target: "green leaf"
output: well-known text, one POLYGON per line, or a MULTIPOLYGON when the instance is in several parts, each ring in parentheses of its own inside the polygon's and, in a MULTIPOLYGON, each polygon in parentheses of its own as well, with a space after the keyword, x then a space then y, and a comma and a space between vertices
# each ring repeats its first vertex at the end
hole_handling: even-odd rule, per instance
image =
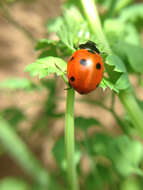
POLYGON ((108 147, 110 140, 111 142, 113 138, 108 135, 104 134, 97 133, 97 134, 92 136, 92 137, 88 139, 88 143, 90 151, 93 155, 102 155, 107 157, 108 155, 108 147))
POLYGON ((128 77, 125 66, 124 65, 124 64, 121 59, 117 55, 113 54, 114 55, 108 55, 106 59, 107 69, 109 71, 110 75, 110 79, 114 85, 113 87, 109 84, 109 88, 110 87, 114 89, 121 90, 126 89, 130 87, 130 83, 129 82, 128 77))
POLYGON ((131 174, 137 174, 142 176, 143 174, 143 173, 140 168, 139 170, 139 165, 141 161, 143 156, 142 151, 143 151, 142 146, 138 141, 130 139, 130 138, 124 135, 120 137, 111 142, 110 146, 109 147, 109 157, 111 158, 115 168, 122 176, 128 176, 131 174))
POLYGON ((143 73, 143 48, 141 47, 129 44, 123 44, 124 47, 123 48, 124 51, 126 56, 127 56, 128 62, 129 60, 130 65, 135 72, 143 73))
POLYGON ((57 28, 58 30, 62 24, 62 17, 58 17, 56 18, 48 19, 48 21, 46 25, 46 27, 49 33, 56 32, 57 32, 57 28))
POLYGON ((74 45, 75 45, 82 39, 86 40, 89 39, 89 31, 87 25, 79 11, 74 7, 69 8, 71 9, 66 10, 64 15, 63 22, 57 33, 61 41, 68 47, 74 50, 75 52, 74 45))
POLYGON ((127 23, 122 21, 123 20, 117 19, 113 18, 115 19, 106 19, 106 21, 104 23, 104 32, 105 32, 109 42, 111 45, 111 46, 115 43, 120 42, 118 41, 122 41, 136 45, 141 45, 141 42, 140 35, 135 26, 131 23, 127 23))
MULTIPOLYGON (((57 183, 57 175, 55 176, 50 177, 48 188, 48 190, 66 190, 64 186, 63 188, 64 185, 60 183, 57 183)), ((44 186, 39 185, 36 183, 33 185, 32 184, 32 189, 30 190, 44 190, 47 189, 42 187, 44 186)), ((60 180, 62 178, 60 174, 60 180)), ((29 190, 28 188, 27 190, 29 190)))
POLYGON ((120 19, 125 22, 132 22, 134 23, 140 20, 143 20, 143 3, 139 3, 141 4, 135 4, 128 7, 124 9, 123 10, 120 14, 120 19))
MULTIPOLYGON (((63 137, 58 140, 56 142, 52 150, 54 156, 59 166, 64 170, 66 170, 67 165, 66 167, 65 151, 64 150, 65 142, 63 137)), ((75 144, 75 150, 76 148, 75 153, 75 160, 76 164, 78 164, 80 160, 81 154, 80 152, 77 144, 75 144)))
POLYGON ((125 24, 118 19, 106 19, 104 23, 104 24, 103 28, 106 35, 108 39, 109 43, 113 44, 111 43, 115 42, 116 42, 116 41, 121 39, 124 38, 125 33, 124 29, 125 31, 125 24))
POLYGON ((140 181, 135 178, 131 177, 132 178, 125 179, 121 184, 121 189, 119 190, 141 190, 142 188, 140 183, 138 182, 140 181))
MULTIPOLYGON (((57 183, 57 177, 53 177, 50 179, 50 183, 48 189, 51 190, 67 190, 64 186, 64 184, 57 183)), ((43 188, 40 190, 45 190, 43 188)), ((61 176, 60 175, 60 177, 61 177, 61 176)), ((35 189, 34 188, 34 190, 35 190, 35 189)))
POLYGON ((95 189, 97 190, 101 190, 106 189, 106 186, 110 184, 112 187, 114 182, 115 178, 114 180, 114 175, 112 170, 111 167, 107 166, 106 165, 102 160, 100 164, 99 162, 101 161, 98 161, 95 168, 92 168, 92 174, 91 171, 85 181, 85 185, 86 189, 95 190, 95 189))
POLYGON ((126 58, 128 62, 128 63, 134 72, 143 73, 143 49, 142 47, 127 43, 123 42, 119 42, 121 43, 117 43, 114 47, 115 47, 117 52, 119 52, 119 53, 124 59, 126 58))
POLYGON ((13 190, 11 189, 16 190, 30 190, 30 188, 27 183, 24 183, 26 182, 22 180, 17 178, 13 178, 7 177, 8 178, 4 178, 4 179, 0 181, 0 190, 13 190))
POLYGON ((58 41, 51 40, 47 39, 41 39, 36 43, 35 50, 39 50, 53 47, 56 47, 58 41))
POLYGON ((27 91, 32 90, 39 90, 40 88, 39 86, 35 84, 31 81, 27 79, 23 78, 9 78, 5 80, 0 82, 0 88, 6 89, 17 90, 29 90, 27 91))
POLYGON ((113 54, 112 55, 108 55, 106 59, 106 64, 107 64, 114 67, 113 70, 114 71, 122 73, 126 72, 126 69, 122 61, 117 55, 113 54))
POLYGON ((139 99, 136 99, 141 109, 143 110, 143 101, 139 99))
POLYGON ((115 12, 117 13, 124 8, 133 2, 135 0, 118 0, 115 8, 115 12))
POLYGON ((90 172, 85 181, 85 189, 96 190, 94 189, 101 190, 99 189, 104 189, 104 183, 103 178, 102 180, 98 173, 96 173, 96 179, 95 176, 91 173, 90 172))
POLYGON ((121 175, 126 177, 132 174, 137 174, 142 176, 143 174, 143 173, 139 167, 139 163, 140 164, 143 157, 143 151, 141 143, 140 143, 137 141, 129 138, 128 136, 124 135, 117 137, 114 138, 104 134, 97 134, 88 139, 88 141, 89 147, 93 155, 100 155, 104 156, 112 161, 112 165, 115 171, 119 173, 121 175))
POLYGON ((66 0, 63 5, 63 7, 62 5, 63 9, 68 9, 72 7, 78 7, 80 10, 81 12, 82 7, 81 9, 82 6, 80 2, 79 1, 71 0, 66 0))
POLYGON ((64 71, 65 72, 67 68, 67 64, 63 59, 56 57, 49 56, 49 57, 37 59, 36 62, 31 64, 27 66, 25 71, 29 71, 31 75, 31 76, 35 76, 38 75, 40 79, 45 77, 49 75, 49 74, 53 74, 54 73, 61 76, 64 75, 64 71))
POLYGON ((52 150, 54 156, 56 160, 56 161, 61 168, 64 169, 65 169, 65 157, 64 146, 65 142, 64 144, 64 138, 59 138, 61 139, 57 140, 52 150))
POLYGON ((38 57, 38 58, 42 58, 50 56, 58 57, 58 56, 62 57, 69 56, 72 54, 72 51, 65 46, 61 40, 55 41, 56 40, 43 39, 39 40, 36 44, 35 49, 37 52, 37 50, 41 50, 41 52, 39 56, 38 57))
POLYGON ((35 49, 36 51, 41 50, 40 55, 39 54, 38 58, 42 58, 50 56, 58 56, 57 49, 59 48, 56 48, 60 46, 57 44, 60 42, 52 40, 46 39, 42 39, 40 40, 36 43, 35 49))
POLYGON ((123 73, 116 82, 115 85, 115 86, 118 90, 122 90, 126 89, 130 87, 130 84, 128 78, 128 74, 127 73, 123 73))
POLYGON ((103 88, 104 91, 107 87, 108 87, 115 92, 118 93, 119 91, 112 82, 108 79, 104 77, 101 82, 99 86, 102 88, 103 88))
POLYGON ((125 28, 124 26, 125 32, 125 36, 123 40, 123 41, 134 45, 141 46, 141 39, 140 34, 137 30, 136 26, 132 25, 134 24, 129 23, 125 23, 125 28))
POLYGON ((91 35, 90 31, 89 30, 88 24, 79 11, 76 7, 72 6, 71 5, 68 9, 64 9, 64 13, 62 17, 59 17, 53 21, 47 24, 47 27, 50 32, 56 32, 60 40, 71 52, 72 54, 75 50, 75 46, 77 46, 77 44, 84 42, 90 39, 91 41, 94 37, 95 40, 95 37, 91 35))
POLYGON ((125 66, 124 65, 124 64, 121 59, 117 55, 113 54, 112 55, 108 55, 106 58, 106 63, 105 67, 110 74, 110 79, 108 79, 104 77, 101 82, 100 86, 104 89, 107 87, 108 87, 112 90, 118 93, 120 91, 118 90, 126 89, 130 87, 130 83, 129 82, 128 77, 125 66))
POLYGON ((4 109, 0 112, 1 116, 6 120, 7 120, 8 123, 14 127, 17 127, 18 124, 25 119, 25 116, 23 112, 19 109, 15 107, 9 107, 5 109, 4 109))
POLYGON ((96 126, 97 126, 101 125, 99 121, 94 118, 86 118, 79 116, 80 117, 76 117, 75 120, 75 126, 79 127, 81 129, 86 131, 89 127, 96 126))

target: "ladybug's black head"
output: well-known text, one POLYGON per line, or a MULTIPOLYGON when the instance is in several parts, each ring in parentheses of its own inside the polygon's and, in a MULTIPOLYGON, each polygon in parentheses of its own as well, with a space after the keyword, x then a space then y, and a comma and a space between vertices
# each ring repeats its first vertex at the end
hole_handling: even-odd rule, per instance
POLYGON ((79 47, 81 49, 86 49, 94 51, 100 54, 100 52, 96 46, 96 43, 95 43, 91 41, 88 41, 84 44, 80 44, 79 47))

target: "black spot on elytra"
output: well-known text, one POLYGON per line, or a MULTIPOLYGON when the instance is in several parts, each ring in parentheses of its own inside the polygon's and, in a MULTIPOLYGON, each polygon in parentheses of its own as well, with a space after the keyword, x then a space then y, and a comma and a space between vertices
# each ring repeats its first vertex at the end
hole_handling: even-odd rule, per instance
POLYGON ((99 70, 101 69, 101 64, 99 63, 96 64, 96 69, 100 69, 99 70))
POLYGON ((93 54, 97 53, 96 52, 90 49, 87 51, 93 54))
POLYGON ((70 79, 72 82, 76 80, 75 79, 72 75, 70 78, 70 79))
POLYGON ((86 59, 81 59, 80 62, 80 64, 86 66, 87 62, 86 59))
POLYGON ((75 58, 72 56, 70 60, 71 61, 75 58))

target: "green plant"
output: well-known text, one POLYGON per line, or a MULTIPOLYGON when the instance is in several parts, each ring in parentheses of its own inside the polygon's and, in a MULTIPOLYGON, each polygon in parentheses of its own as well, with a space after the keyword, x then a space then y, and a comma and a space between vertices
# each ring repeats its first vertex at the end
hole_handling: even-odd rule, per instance
MULTIPOLYGON (((98 47, 103 54, 105 72, 105 76, 99 86, 104 90, 107 88, 111 89, 111 106, 109 107, 102 101, 92 100, 84 96, 79 103, 85 102, 92 106, 98 106, 111 113, 122 130, 122 134, 118 137, 114 137, 105 132, 88 135, 88 130, 93 126, 104 128, 104 123, 95 118, 74 117, 74 101, 75 93, 73 89, 67 90, 65 118, 65 145, 63 137, 56 141, 53 152, 59 167, 59 171, 56 177, 61 177, 62 182, 59 186, 52 184, 53 189, 65 189, 78 190, 81 186, 81 189, 94 189, 99 190, 104 189, 123 190, 127 190, 131 188, 130 182, 132 181, 132 190, 142 189, 143 177, 142 167, 143 153, 142 145, 135 137, 143 138, 143 103, 137 96, 128 76, 135 75, 139 80, 138 86, 142 87, 143 59, 143 49, 141 46, 140 32, 142 28, 143 16, 143 3, 136 4, 129 0, 122 0, 118 1, 112 0, 105 1, 105 0, 95 2, 99 4, 99 9, 104 10, 100 17, 94 0, 79 0, 81 1, 68 0, 63 6, 63 12, 62 16, 49 20, 46 26, 49 33, 55 32, 59 40, 43 39, 39 40, 36 45, 35 50, 40 52, 36 61, 26 67, 26 71, 30 72, 30 76, 37 76, 42 79, 51 74, 55 74, 63 79, 67 88, 69 87, 66 75, 67 64, 65 59, 73 53, 79 44, 90 39, 98 44, 98 47), (115 97, 118 97, 126 113, 124 117, 119 117, 114 108, 115 101, 115 97), (86 173, 82 173, 82 169, 80 162, 82 155, 86 155, 90 170, 86 173), (74 126, 83 133, 83 137, 75 142, 74 126)), ((41 128, 49 118, 57 116, 55 112, 55 104, 56 100, 54 99, 56 79, 52 82, 40 80, 41 84, 37 85, 28 80, 21 80, 22 85, 15 81, 5 81, 0 87, 3 88, 8 85, 12 89, 17 89, 21 88, 29 90, 38 90, 46 86, 51 93, 45 104, 45 113, 42 119, 36 122, 33 129, 41 128)), ((11 150, 9 143, 5 136, 0 136, 8 150, 18 160, 15 152, 11 150)), ((46 188, 50 187, 49 182, 52 175, 49 171, 46 188)), ((62 117, 64 113, 60 113, 58 116, 62 117)), ((5 117, 5 111, 2 116, 5 117)), ((23 166, 27 163, 24 161, 23 166)))

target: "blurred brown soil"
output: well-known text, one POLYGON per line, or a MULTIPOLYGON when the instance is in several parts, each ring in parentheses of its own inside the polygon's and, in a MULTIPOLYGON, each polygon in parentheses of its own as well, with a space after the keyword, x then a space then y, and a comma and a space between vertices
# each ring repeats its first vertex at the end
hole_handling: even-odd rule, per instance
MULTIPOLYGON (((7 20, 4 16, 4 14, 0 12, 0 81, 1 81, 10 77, 19 77, 30 78, 28 73, 23 72, 26 65, 33 62, 36 58, 37 54, 34 50, 34 42, 25 35, 23 31, 17 28, 7 20)), ((31 1, 26 1, 24 2, 20 1, 8 7, 10 13, 14 19, 29 31, 36 40, 47 36, 45 28, 45 23, 48 19, 56 16, 60 14, 60 5, 62 0, 54 0, 50 1, 44 0, 35 0, 31 1)), ((51 153, 51 149, 54 144, 56 139, 63 133, 64 125, 64 118, 59 120, 53 120, 48 123, 46 127, 50 129, 46 135, 42 135, 38 133, 35 133, 27 139, 26 132, 32 124, 26 121, 21 124, 20 133, 23 138, 34 153, 38 158, 42 160, 46 167, 54 171, 56 168, 55 161, 51 153)), ((46 91, 38 92, 39 93, 31 92, 26 93, 24 92, 14 92, 5 94, 1 90, 0 95, 1 100, 0 109, 15 105, 20 108, 24 110, 26 115, 34 120, 42 114, 41 108, 44 103, 47 93, 46 91)), ((115 135, 121 134, 121 130, 115 120, 109 112, 105 111, 99 107, 97 107, 84 103, 77 101, 83 97, 77 94, 76 93, 75 115, 77 116, 94 117, 100 120, 103 124, 103 128, 93 127, 89 133, 89 134, 95 131, 103 131, 115 135)), ((19 168, 13 160, 7 155, 3 154, 0 158, 0 179, 6 176, 16 176, 21 175, 25 176, 23 170, 19 168)), ((63 91, 65 87, 61 79, 59 80, 57 86, 57 92, 58 96, 63 98, 58 104, 57 111, 65 111, 65 99, 66 91, 63 91)), ((100 88, 88 96, 89 99, 93 99, 100 100, 111 95, 107 89, 104 93, 100 88)), ((116 97, 116 103, 115 107, 119 115, 123 114, 122 106, 116 97)), ((137 83, 136 77, 132 77, 131 79, 135 87, 137 83)), ((140 89, 136 89, 138 90, 137 94, 142 97, 143 91, 140 89)), ((39 79, 35 78, 33 79, 36 83, 39 79)), ((81 135, 77 133, 77 139, 81 135)), ((110 104, 107 97, 107 104, 110 104)))
MULTIPOLYGON (((25 66, 33 62, 36 58, 37 54, 34 50, 35 43, 25 33, 22 29, 14 25, 11 21, 15 20, 17 24, 23 27, 37 40, 43 38, 47 36, 45 28, 45 24, 48 19, 56 16, 60 14, 60 8, 61 0, 32 0, 28 1, 18 1, 5 7, 11 17, 7 19, 7 16, 5 16, 5 10, 4 12, 0 10, 0 81, 12 77, 19 77, 30 78, 28 73, 24 72, 25 66)), ((47 94, 46 92, 37 92, 39 93, 31 92, 27 93, 21 92, 9 92, 5 93, 1 91, 0 94, 1 101, 0 108, 1 110, 9 106, 16 106, 25 110, 25 114, 33 118, 39 114, 41 106, 44 101, 47 94)), ((7 155, 3 154, 0 158, 0 179, 6 176, 11 176, 24 175, 23 170, 19 168, 13 160, 7 155)), ((42 159, 46 159, 43 152, 46 151, 46 147, 44 148, 42 147, 45 140, 43 138, 41 141, 39 135, 33 135, 29 140, 23 135, 30 125, 31 124, 27 122, 23 122, 21 125, 22 135, 25 140, 38 157, 42 159), (34 138, 39 139, 35 145, 34 138)), ((34 81, 38 81, 35 77, 34 81)))

